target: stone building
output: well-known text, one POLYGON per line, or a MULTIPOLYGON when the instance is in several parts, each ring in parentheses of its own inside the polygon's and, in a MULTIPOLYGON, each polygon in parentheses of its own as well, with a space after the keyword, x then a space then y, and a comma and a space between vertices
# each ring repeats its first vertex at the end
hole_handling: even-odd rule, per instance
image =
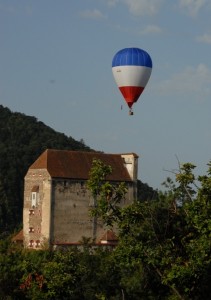
POLYGON ((108 178, 109 182, 116 183, 125 182, 128 188, 128 191, 125 198, 120 205, 126 205, 131 204, 136 197, 137 193, 137 179, 138 157, 135 153, 125 154, 108 154, 93 152, 84 152, 60 150, 50 150, 48 149, 31 165, 25 177, 24 194, 23 227, 24 246, 37 249, 43 246, 70 245, 76 244, 84 238, 89 238, 93 239, 98 243, 114 242, 115 238, 112 239, 112 232, 106 233, 106 229, 101 222, 93 219, 89 213, 90 209, 93 205, 93 198, 90 192, 86 187, 86 182, 89 177, 89 173, 92 165, 93 159, 98 159, 107 165, 112 166, 112 173, 108 178), (105 240, 104 236, 109 236, 109 240, 105 240))

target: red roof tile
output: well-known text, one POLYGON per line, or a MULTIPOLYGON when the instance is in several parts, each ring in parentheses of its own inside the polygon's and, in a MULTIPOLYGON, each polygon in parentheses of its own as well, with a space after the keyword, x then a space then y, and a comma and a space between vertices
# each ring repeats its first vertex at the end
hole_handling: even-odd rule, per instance
POLYGON ((30 191, 33 192, 39 192, 39 186, 33 186, 32 190, 30 191))
MULTIPOLYGON (((51 177, 58 178, 84 179, 89 179, 89 174, 92 164, 93 159, 98 159, 102 161, 107 165, 110 165, 112 168, 112 174, 106 179, 113 181, 131 181, 130 176, 125 166, 122 158, 120 154, 107 154, 95 152, 86 152, 76 151, 60 150, 47 149, 40 156, 30 167, 30 169, 47 169, 51 177)), ((135 154, 132 155, 136 156, 135 154)))
POLYGON ((23 242, 23 229, 19 231, 12 239, 13 242, 23 242))
POLYGON ((104 241, 111 242, 118 241, 118 239, 116 235, 113 231, 109 230, 107 230, 104 234, 100 240, 102 241, 100 242, 104 241))

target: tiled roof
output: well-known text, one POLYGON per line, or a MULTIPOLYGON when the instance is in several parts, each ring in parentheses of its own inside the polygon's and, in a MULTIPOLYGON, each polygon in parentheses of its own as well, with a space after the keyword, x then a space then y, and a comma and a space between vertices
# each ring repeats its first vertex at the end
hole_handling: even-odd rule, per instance
POLYGON ((30 169, 47 169, 51 177, 56 178, 82 179, 89 179, 89 174, 92 164, 93 159, 98 159, 102 161, 107 165, 110 165, 112 168, 112 174, 106 179, 113 181, 131 181, 130 176, 124 164, 123 159, 120 154, 107 154, 95 152, 70 151, 66 150, 60 150, 46 149, 40 156, 30 167, 30 169))
POLYGON ((33 186, 32 190, 30 191, 33 192, 39 192, 39 186, 33 186))
POLYGON ((23 242, 23 229, 19 231, 12 239, 13 242, 23 242))
POLYGON ((113 231, 109 230, 107 230, 104 234, 100 240, 101 240, 102 243, 104 241, 109 242, 114 242, 118 241, 118 239, 116 235, 113 231))

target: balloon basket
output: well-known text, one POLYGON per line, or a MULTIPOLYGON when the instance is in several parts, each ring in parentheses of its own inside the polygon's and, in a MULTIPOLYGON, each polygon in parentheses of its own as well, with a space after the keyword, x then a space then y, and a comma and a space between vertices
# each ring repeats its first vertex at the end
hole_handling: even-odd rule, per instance
POLYGON ((133 115, 134 114, 133 111, 130 110, 129 113, 129 115, 133 115))

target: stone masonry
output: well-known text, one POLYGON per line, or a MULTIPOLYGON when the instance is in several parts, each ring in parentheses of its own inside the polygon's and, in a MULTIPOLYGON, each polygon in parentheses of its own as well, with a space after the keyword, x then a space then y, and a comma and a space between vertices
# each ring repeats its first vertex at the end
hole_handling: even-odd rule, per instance
POLYGON ((129 189, 125 199, 120 205, 123 206, 131 204, 136 199, 137 189, 137 179, 138 157, 135 153, 125 154, 107 154, 91 152, 85 152, 54 150, 46 150, 30 167, 25 177, 24 196, 23 225, 24 247, 38 249, 45 246, 68 245, 78 244, 84 237, 94 239, 96 243, 100 243, 101 236, 105 235, 106 229, 101 222, 92 218, 89 213, 94 203, 93 197, 86 187, 86 182, 89 177, 92 162, 94 158, 102 160, 106 164, 111 165, 113 172, 109 179, 114 185, 124 181, 129 189))

